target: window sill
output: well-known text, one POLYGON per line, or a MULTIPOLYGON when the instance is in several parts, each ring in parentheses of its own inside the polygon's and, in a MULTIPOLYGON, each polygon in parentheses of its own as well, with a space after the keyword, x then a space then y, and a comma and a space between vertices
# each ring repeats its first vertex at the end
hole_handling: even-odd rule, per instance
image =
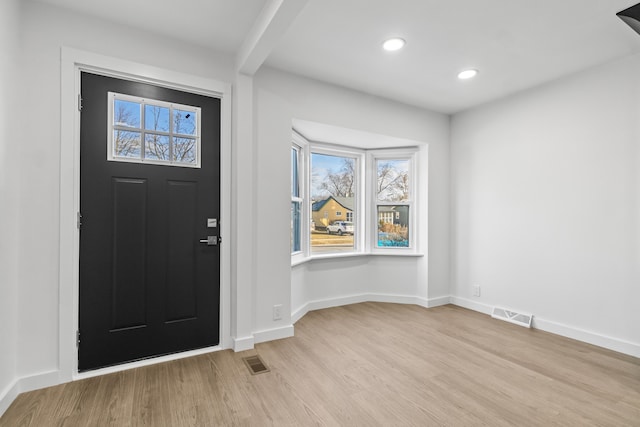
POLYGON ((379 256, 384 257, 402 257, 417 258, 426 256, 422 253, 404 253, 370 252, 359 252, 357 253, 342 253, 330 254, 314 255, 304 258, 299 258, 291 261, 291 267, 293 267, 314 261, 336 259, 360 257, 375 257, 379 256))

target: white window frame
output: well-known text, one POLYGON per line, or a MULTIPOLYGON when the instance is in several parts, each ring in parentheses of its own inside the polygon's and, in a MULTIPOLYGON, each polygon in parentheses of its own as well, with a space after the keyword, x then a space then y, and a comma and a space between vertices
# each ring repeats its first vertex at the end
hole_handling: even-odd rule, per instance
MULTIPOLYGON (((343 251, 329 252, 318 254, 313 254, 310 246, 308 255, 312 258, 328 258, 343 257, 364 254, 367 252, 366 236, 367 222, 365 213, 366 185, 365 173, 366 167, 366 154, 365 150, 343 146, 314 142, 310 142, 308 148, 309 168, 311 168, 311 163, 310 158, 312 153, 339 157, 343 157, 355 159, 355 177, 356 181, 355 185, 356 189, 355 194, 353 218, 354 226, 354 246, 352 251, 343 251)), ((311 218, 311 212, 309 212, 309 218, 311 218)), ((310 206, 310 202, 305 204, 310 206)))
POLYGON ((297 148, 300 154, 298 171, 301 188, 300 198, 302 202, 301 241, 301 250, 292 254, 292 266, 314 259, 335 258, 365 255, 422 256, 419 251, 421 242, 418 241, 420 212, 418 164, 420 149, 416 146, 398 148, 364 149, 309 141, 293 130, 293 147, 297 148), (353 217, 351 221, 355 223, 354 251, 344 252, 312 253, 310 243, 311 224, 312 219, 310 191, 311 153, 315 153, 356 159, 356 190, 353 217), (401 202, 378 202, 376 193, 377 175, 377 164, 378 160, 407 160, 409 164, 409 199, 401 202), (409 206, 409 247, 378 247, 378 230, 377 209, 379 205, 409 206))
POLYGON ((367 152, 368 170, 370 174, 367 181, 369 186, 368 191, 369 198, 368 209, 370 228, 369 232, 370 252, 374 254, 417 254, 419 242, 417 240, 419 225, 417 219, 419 218, 418 205, 416 198, 419 193, 417 174, 417 148, 405 148, 401 149, 386 149, 370 150, 367 152), (409 169, 409 196, 408 200, 400 201, 379 201, 377 195, 377 162, 385 160, 404 160, 408 161, 409 169), (409 229, 409 247, 378 247, 378 206, 407 206, 409 209, 409 217, 408 221, 409 229))
POLYGON ((310 231, 310 205, 308 196, 309 182, 307 170, 309 162, 308 143, 305 139, 294 131, 292 139, 292 148, 298 150, 298 173, 299 197, 291 196, 291 202, 301 202, 300 241, 300 251, 291 252, 292 264, 303 262, 308 258, 309 251, 310 231))
POLYGON ((186 105, 145 98, 124 94, 112 92, 108 92, 107 102, 108 108, 107 161, 147 164, 192 168, 201 168, 201 108, 193 106, 186 105), (163 160, 149 159, 142 157, 144 150, 146 134, 152 134, 166 136, 170 139, 175 137, 182 138, 196 139, 196 159, 195 163, 188 163, 169 160, 163 160), (127 131, 140 133, 141 142, 141 158, 114 156, 113 135, 115 130, 127 131), (136 128, 124 126, 119 126, 114 123, 114 108, 115 100, 119 100, 132 102, 140 104, 140 127, 136 128), (157 131, 156 130, 150 131, 145 128, 145 105, 155 106, 169 109, 169 124, 170 128, 169 132, 157 131), (196 135, 179 134, 173 131, 173 110, 178 110, 190 112, 196 114, 196 135))

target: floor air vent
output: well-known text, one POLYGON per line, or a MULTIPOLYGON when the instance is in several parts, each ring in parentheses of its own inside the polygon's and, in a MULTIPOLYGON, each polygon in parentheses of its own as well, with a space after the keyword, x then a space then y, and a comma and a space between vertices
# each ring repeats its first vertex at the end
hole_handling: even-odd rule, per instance
POLYGON ((271 370, 267 367, 258 355, 246 357, 243 360, 247 366, 252 375, 255 375, 268 372, 271 370))
POLYGON ((524 314, 497 307, 494 307, 491 317, 502 320, 522 326, 529 328, 531 327, 532 318, 533 316, 528 314, 524 314))

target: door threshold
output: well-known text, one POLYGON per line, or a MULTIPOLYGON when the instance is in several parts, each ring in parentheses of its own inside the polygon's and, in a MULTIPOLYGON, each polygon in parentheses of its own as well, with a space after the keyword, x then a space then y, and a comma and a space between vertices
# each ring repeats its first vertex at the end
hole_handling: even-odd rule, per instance
POLYGON ((73 376, 73 380, 80 380, 123 371, 142 367, 186 358, 219 351, 223 350, 221 345, 214 346, 180 352, 160 356, 152 357, 140 360, 92 370, 83 372, 76 372, 73 376))

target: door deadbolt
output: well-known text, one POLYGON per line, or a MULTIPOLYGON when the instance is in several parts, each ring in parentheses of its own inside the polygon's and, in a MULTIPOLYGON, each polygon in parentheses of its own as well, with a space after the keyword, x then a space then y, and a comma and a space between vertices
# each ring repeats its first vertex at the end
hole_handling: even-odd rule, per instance
POLYGON ((217 246, 219 241, 220 243, 222 239, 222 238, 218 236, 207 236, 207 239, 202 239, 201 238, 200 243, 205 243, 209 246, 217 246))

